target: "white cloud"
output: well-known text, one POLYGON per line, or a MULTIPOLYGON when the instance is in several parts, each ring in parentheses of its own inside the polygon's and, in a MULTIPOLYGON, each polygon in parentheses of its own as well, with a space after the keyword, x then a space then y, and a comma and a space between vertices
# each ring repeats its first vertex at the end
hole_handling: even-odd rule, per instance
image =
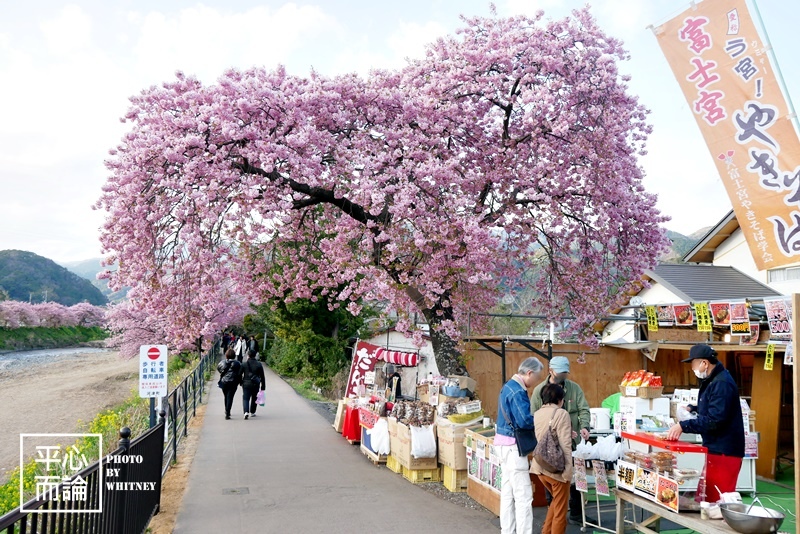
POLYGON ((59 57, 65 57, 83 50, 90 46, 91 40, 92 24, 89 16, 78 6, 70 4, 62 8, 57 18, 43 21, 40 26, 49 53, 59 57))
POLYGON ((245 69, 255 66, 265 66, 270 69, 282 62, 296 50, 303 47, 308 39, 316 38, 325 33, 333 34, 338 26, 334 20, 317 7, 299 7, 294 4, 286 4, 275 11, 261 6, 239 13, 203 6, 184 9, 174 14, 153 11, 146 13, 130 13, 129 20, 138 28, 139 36, 132 50, 137 72, 156 83, 172 78, 176 70, 197 76, 206 83, 213 83, 229 66, 245 69))

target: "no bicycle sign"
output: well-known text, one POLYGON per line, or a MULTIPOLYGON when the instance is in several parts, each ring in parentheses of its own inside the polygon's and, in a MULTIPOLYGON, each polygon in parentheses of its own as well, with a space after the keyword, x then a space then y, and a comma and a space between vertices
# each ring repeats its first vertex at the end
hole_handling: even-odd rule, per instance
POLYGON ((141 345, 140 350, 139 375, 139 396, 143 398, 159 398, 167 395, 168 391, 167 376, 167 345, 141 345))

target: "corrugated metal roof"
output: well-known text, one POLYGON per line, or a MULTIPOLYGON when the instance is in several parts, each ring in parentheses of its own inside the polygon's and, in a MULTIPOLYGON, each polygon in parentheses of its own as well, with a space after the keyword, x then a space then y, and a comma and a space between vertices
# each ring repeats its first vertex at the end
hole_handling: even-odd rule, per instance
POLYGON ((668 289, 682 299, 688 302, 700 302, 718 300, 758 299, 758 298, 782 296, 782 294, 730 266, 722 266, 687 264, 675 264, 661 263, 653 270, 646 271, 646 275, 656 282, 662 284, 668 289))

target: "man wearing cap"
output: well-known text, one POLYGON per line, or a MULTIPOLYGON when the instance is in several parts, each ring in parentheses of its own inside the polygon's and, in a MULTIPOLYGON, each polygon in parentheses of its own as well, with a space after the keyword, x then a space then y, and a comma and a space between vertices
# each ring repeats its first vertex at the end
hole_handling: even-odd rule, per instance
MULTIPOLYGON (((547 383, 559 384, 564 388, 565 392, 563 407, 569 414, 572 427, 572 450, 574 451, 580 441, 578 437, 588 440, 590 425, 590 408, 581 387, 575 382, 566 378, 570 371, 570 362, 565 356, 553 356, 549 363, 549 375, 546 380, 537 386, 534 390, 531 397, 531 413, 535 412, 542 407, 541 391, 547 383)), ((583 524, 581 505, 582 495, 573 482, 570 486, 569 511, 568 521, 573 524, 583 524)), ((587 522, 596 523, 594 519, 587 517, 587 522)), ((548 503, 550 498, 548 494, 548 503)))
POLYGON ((689 357, 681 362, 691 363, 692 370, 700 381, 700 385, 697 406, 688 405, 688 410, 697 414, 697 418, 684 420, 668 429, 667 440, 678 440, 683 432, 700 434, 704 445, 708 450, 706 467, 705 500, 714 503, 720 499, 720 493, 734 492, 744 455, 744 428, 738 387, 730 374, 718 360, 716 351, 707 344, 699 344, 692 347, 689 353, 689 357))

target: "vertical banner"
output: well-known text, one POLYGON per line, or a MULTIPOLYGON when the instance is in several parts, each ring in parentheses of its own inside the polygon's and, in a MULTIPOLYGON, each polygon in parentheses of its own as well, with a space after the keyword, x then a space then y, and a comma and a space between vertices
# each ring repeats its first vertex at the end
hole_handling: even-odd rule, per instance
POLYGON ((754 260, 760 271, 798 262, 800 258, 800 143, 789 116, 788 106, 778 84, 776 71, 748 10, 745 0, 703 0, 654 30, 661 48, 683 91, 713 157, 754 260))
POLYGON ((374 371, 378 358, 377 353, 380 347, 361 341, 358 341, 355 345, 353 351, 353 358, 350 372, 345 392, 345 397, 354 397, 359 396, 359 387, 365 384, 366 377, 366 373, 374 371))

